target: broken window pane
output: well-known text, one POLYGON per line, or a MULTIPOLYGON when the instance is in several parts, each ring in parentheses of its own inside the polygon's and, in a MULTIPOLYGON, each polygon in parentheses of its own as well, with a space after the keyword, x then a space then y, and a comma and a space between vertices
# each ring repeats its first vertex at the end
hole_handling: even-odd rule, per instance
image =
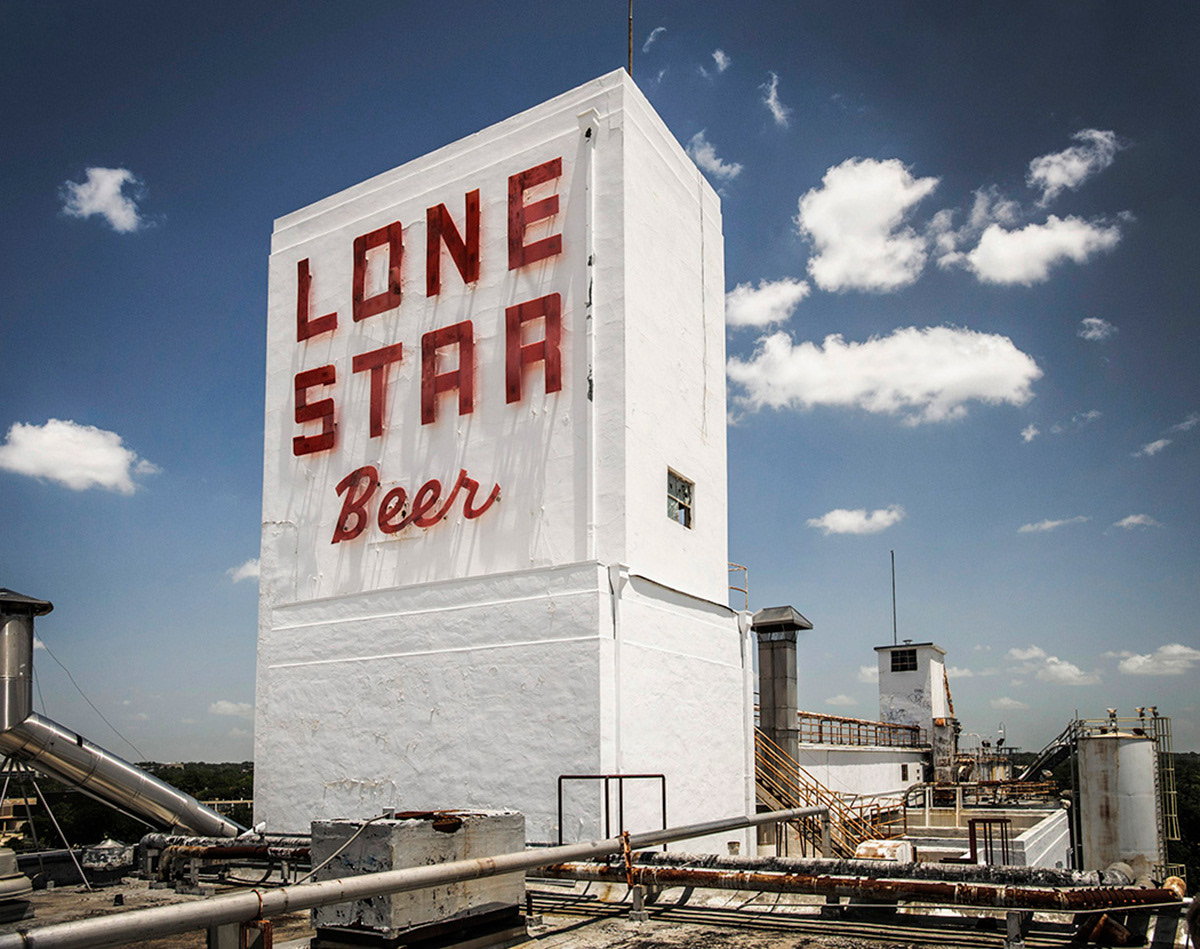
POLYGON ((692 528, 693 512, 693 501, 694 483, 668 469, 667 488, 667 513, 669 518, 688 528, 692 528))

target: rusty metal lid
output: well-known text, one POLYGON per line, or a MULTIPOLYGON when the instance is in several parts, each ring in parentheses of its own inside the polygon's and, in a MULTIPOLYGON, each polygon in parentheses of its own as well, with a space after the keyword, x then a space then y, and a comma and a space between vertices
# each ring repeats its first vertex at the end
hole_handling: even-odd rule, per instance
POLYGON ((52 611, 53 607, 51 602, 37 599, 20 594, 7 588, 0 588, 0 612, 11 614, 26 614, 34 616, 44 615, 52 611))

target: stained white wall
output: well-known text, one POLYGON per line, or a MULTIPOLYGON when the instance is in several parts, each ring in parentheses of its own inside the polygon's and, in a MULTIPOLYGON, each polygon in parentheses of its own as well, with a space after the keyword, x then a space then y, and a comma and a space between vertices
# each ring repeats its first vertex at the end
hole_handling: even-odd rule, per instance
POLYGON ((934 718, 947 718, 949 711, 944 664, 945 651, 933 643, 877 647, 879 688, 880 721, 906 725, 915 725, 927 730, 931 730, 934 718), (916 653, 917 669, 909 671, 893 672, 891 668, 891 653, 912 648, 916 653))
MULTIPOLYGON (((263 533, 256 733, 256 816, 277 829, 301 830, 311 818, 370 816, 385 808, 476 807, 521 809, 534 841, 556 837, 555 777, 570 772, 654 771, 667 773, 671 823, 710 819, 753 810, 748 650, 736 616, 725 604, 726 514, 723 265, 718 198, 627 76, 621 70, 277 221, 270 272, 263 533), (525 370, 522 401, 505 401, 505 307, 554 292, 562 297, 562 391, 546 393, 540 365, 525 370), (426 332, 470 319, 476 347, 474 411, 460 416, 454 392, 439 397, 435 423, 421 424, 421 339, 426 332), (477 505, 499 484, 501 500, 475 520, 463 518, 461 499, 442 522, 386 536, 372 518, 384 491, 402 485, 411 497, 431 478, 448 487, 463 468, 480 484, 477 505), (400 306, 355 322, 351 305, 354 239, 397 220, 404 226, 400 306), (425 296, 425 209, 443 202, 462 231, 466 191, 480 190, 481 264, 479 281, 466 285, 443 249, 440 296, 425 296), (561 233, 562 253, 515 270, 508 270, 509 176, 559 157, 562 175, 527 192, 526 205, 557 195, 559 212, 529 228, 526 243, 561 233), (338 381, 309 395, 336 400, 337 438, 330 450, 296 456, 291 440, 320 432, 321 423, 294 421, 296 373, 332 364, 338 381), (381 473, 366 529, 357 538, 331 543, 343 503, 335 488, 348 473, 366 464, 381 473), (370 432, 370 372, 352 372, 354 357, 398 342, 405 355, 389 369, 383 433, 370 432), (312 273, 311 318, 337 312, 337 330, 297 343, 298 262, 307 258, 312 273), (666 517, 667 466, 696 482, 696 528, 687 530, 666 517)), ((564 831, 584 830, 599 803, 583 794, 564 831)), ((658 821, 632 800, 627 822, 635 831, 658 821)), ((540 321, 523 334, 527 344, 543 337, 540 321)), ((439 371, 459 361, 452 347, 439 371)))

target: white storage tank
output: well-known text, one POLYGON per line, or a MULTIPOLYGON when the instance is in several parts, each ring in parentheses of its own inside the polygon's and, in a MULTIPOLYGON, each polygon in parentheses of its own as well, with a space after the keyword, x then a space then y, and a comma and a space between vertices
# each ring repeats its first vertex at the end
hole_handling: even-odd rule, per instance
POLYGON ((1151 867, 1165 862, 1161 852, 1156 794, 1157 748, 1151 737, 1119 732, 1082 737, 1079 742, 1080 813, 1084 869, 1100 870, 1120 860, 1137 866, 1143 858, 1151 867))

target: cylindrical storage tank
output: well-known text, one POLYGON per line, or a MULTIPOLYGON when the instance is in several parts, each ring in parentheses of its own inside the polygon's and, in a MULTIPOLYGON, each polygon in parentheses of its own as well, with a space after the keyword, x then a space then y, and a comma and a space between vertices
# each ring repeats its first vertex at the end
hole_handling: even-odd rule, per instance
POLYGON ((1080 738, 1079 745, 1080 814, 1084 869, 1101 870, 1118 861, 1130 863, 1137 869, 1141 857, 1152 866, 1163 863, 1159 839, 1156 794, 1157 746, 1152 738, 1124 733, 1111 733, 1080 738))

